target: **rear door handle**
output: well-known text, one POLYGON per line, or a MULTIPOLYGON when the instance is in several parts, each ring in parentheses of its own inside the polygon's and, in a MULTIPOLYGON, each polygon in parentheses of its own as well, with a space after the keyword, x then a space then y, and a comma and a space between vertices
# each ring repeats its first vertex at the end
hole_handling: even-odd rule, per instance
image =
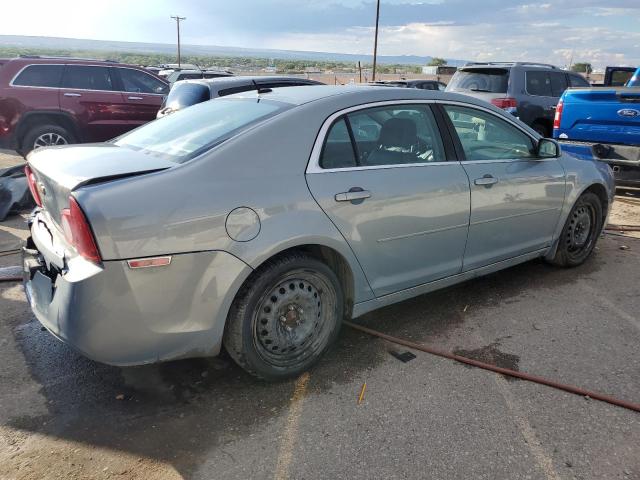
POLYGON ((475 185, 481 185, 487 187, 489 187, 498 182, 498 179, 488 174, 486 174, 481 178, 475 179, 474 182, 475 185))
POLYGON ((63 94, 65 95, 63 96, 68 97, 81 97, 82 95, 78 93, 72 93, 68 92, 63 94))
POLYGON ((339 193, 335 195, 335 201, 341 202, 364 200, 371 197, 371 192, 361 189, 357 188, 359 187, 355 187, 349 190, 351 191, 339 193))
POLYGON ((135 96, 129 96, 128 99, 131 100, 143 100, 143 97, 135 96))

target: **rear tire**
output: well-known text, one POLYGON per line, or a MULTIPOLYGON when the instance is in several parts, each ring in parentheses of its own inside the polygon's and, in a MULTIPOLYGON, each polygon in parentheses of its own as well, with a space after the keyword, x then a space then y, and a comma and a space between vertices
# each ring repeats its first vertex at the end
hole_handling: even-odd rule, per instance
POLYGON ((41 147, 55 145, 63 145, 77 143, 77 140, 73 134, 62 126, 51 124, 46 124, 33 127, 27 132, 23 139, 20 152, 24 157, 33 150, 41 147))
POLYGON ((334 342, 340 330, 343 312, 343 294, 337 276, 327 265, 308 255, 299 253, 292 253, 269 261, 255 272, 240 290, 230 310, 223 340, 225 348, 238 365, 253 375, 268 380, 280 380, 296 376, 310 368, 334 342))
POLYGON ((571 211, 563 228, 555 256, 549 263, 562 267, 574 267, 583 263, 593 251, 602 228, 603 216, 601 199, 593 193, 587 192, 578 198, 571 211))

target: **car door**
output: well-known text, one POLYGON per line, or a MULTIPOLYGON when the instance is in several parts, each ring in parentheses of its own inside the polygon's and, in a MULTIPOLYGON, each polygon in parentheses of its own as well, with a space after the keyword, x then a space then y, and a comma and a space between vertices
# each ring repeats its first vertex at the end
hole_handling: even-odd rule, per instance
POLYGON ((312 195, 341 232, 360 262, 376 296, 385 295, 459 273, 461 269, 469 218, 469 187, 467 177, 460 163, 456 160, 449 137, 442 138, 430 104, 413 102, 357 107, 330 117, 321 130, 307 172, 307 181, 312 195))
POLYGON ((99 142, 108 140, 122 134, 130 128, 127 122, 126 107, 122 94, 117 89, 109 67, 102 66, 67 64, 63 72, 59 94, 59 101, 61 110, 70 114, 77 122, 83 141, 99 142))
POLYGON ((565 173, 557 158, 537 158, 535 140, 515 123, 481 107, 443 104, 443 108, 457 139, 463 166, 469 176, 471 191, 471 214, 468 239, 464 259, 463 272, 546 248, 551 244, 565 196, 565 173))
POLYGON ((127 120, 131 129, 155 119, 158 111, 161 107, 164 96, 168 93, 169 88, 167 84, 154 76, 140 70, 124 67, 113 67, 119 81, 120 88, 126 104, 127 114, 127 120))

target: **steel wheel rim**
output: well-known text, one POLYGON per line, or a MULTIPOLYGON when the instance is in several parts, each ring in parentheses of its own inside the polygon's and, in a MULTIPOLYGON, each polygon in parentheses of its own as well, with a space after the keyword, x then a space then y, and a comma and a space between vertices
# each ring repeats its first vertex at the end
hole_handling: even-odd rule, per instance
POLYGON ((311 270, 298 270, 289 273, 273 284, 259 300, 252 321, 252 334, 254 346, 262 359, 277 367, 292 367, 302 363, 321 351, 326 345, 329 337, 334 329, 336 321, 335 312, 337 297, 334 287, 322 276, 311 270))
POLYGON ((56 133, 44 133, 36 138, 34 142, 33 148, 34 150, 40 148, 48 146, 63 145, 69 144, 63 136, 56 133))
POLYGON ((584 204, 579 206, 572 211, 566 236, 567 250, 571 256, 580 256, 583 252, 588 251, 594 237, 593 233, 596 222, 595 211, 591 205, 584 204))

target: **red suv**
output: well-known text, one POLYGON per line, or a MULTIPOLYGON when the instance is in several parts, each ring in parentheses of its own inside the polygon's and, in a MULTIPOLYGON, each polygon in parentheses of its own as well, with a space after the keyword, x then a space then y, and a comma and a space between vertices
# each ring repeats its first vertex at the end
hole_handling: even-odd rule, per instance
POLYGON ((0 59, 0 148, 14 149, 24 155, 34 149, 44 146, 83 142, 97 142, 109 140, 155 118, 169 87, 167 82, 142 68, 110 61, 32 56, 23 56, 10 59, 0 59))

